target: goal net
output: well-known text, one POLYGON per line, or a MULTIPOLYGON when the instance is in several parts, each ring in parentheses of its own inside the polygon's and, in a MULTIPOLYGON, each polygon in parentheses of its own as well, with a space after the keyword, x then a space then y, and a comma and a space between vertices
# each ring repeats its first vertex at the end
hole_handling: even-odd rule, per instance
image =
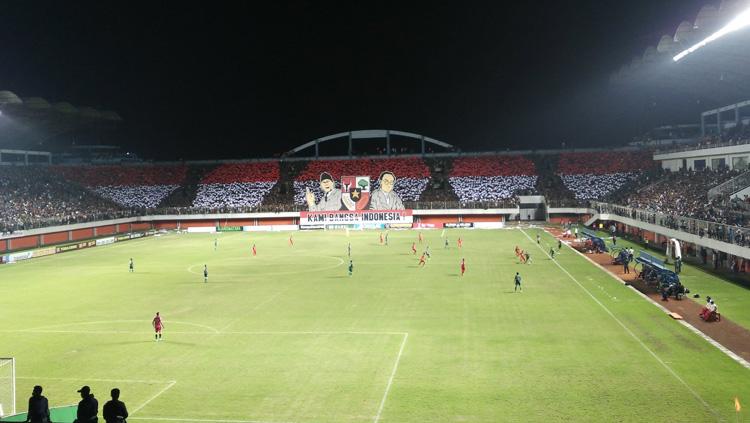
POLYGON ((0 417, 16 414, 15 399, 15 358, 0 358, 0 417))

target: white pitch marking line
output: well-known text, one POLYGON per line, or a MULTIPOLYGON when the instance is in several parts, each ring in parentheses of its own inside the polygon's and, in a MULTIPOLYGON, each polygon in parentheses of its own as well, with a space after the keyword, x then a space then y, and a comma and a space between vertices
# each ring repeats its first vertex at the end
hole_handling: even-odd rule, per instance
MULTIPOLYGON (((636 335, 625 325, 602 303, 595 297, 574 277, 563 267, 556 261, 556 260, 552 260, 554 264, 558 267, 585 292, 614 320, 654 358, 675 378, 707 409, 719 419, 721 420, 721 416, 695 391, 668 365, 658 356, 636 335)), ((545 250, 539 245, 534 242, 524 230, 519 228, 519 229, 529 241, 536 245, 548 258, 549 256, 545 250)))
POLYGON ((378 411, 374 419, 374 423, 378 423, 381 417, 384 406, 394 378, 397 371, 400 360, 406 343, 408 338, 408 333, 404 333, 402 342, 390 376, 383 396, 379 406, 378 411))
MULTIPOLYGON (((354 331, 230 331, 218 333, 216 332, 194 331, 170 331, 169 334, 196 335, 397 335, 402 336, 406 333, 402 332, 354 331)), ((73 330, 0 330, 0 333, 43 333, 66 334, 153 334, 147 331, 95 331, 73 330)))
POLYGON ((224 332, 221 334, 234 334, 257 335, 395 335, 404 336, 409 334, 405 332, 371 331, 234 331, 230 332, 224 332))
MULTIPOLYGON (((58 324, 41 326, 24 330, 17 330, 20 331, 32 331, 48 329, 61 328, 71 326, 80 326, 89 325, 106 324, 129 323, 143 323, 145 320, 111 320, 107 321, 98 321, 76 322, 58 324)), ((210 326, 196 323, 170 320, 169 322, 171 323, 198 327, 207 329, 215 333, 219 332, 217 329, 210 326)), ((6 330, 4 332, 12 332, 15 330, 6 330)))
POLYGON ((154 395, 134 410, 130 413, 131 415, 136 413, 147 405, 152 401, 172 387, 178 382, 176 381, 170 381, 168 385, 154 395))
MULTIPOLYGON (((696 334, 737 362, 745 368, 750 369, 750 362, 741 357, 701 331, 701 330, 684 320, 677 320, 677 322, 696 334)), ((666 314, 668 314, 672 312, 631 285, 626 283, 607 269, 592 260, 577 250, 573 249, 573 251, 590 262, 591 263, 605 272, 616 281, 623 285, 625 285, 632 291, 662 311, 666 314)))
MULTIPOLYGON (((0 330, 3 333, 39 333, 62 334, 152 334, 154 331, 128 331, 106 330, 92 330, 88 331, 80 330, 36 330, 30 329, 28 330, 0 330)), ((212 334, 217 335, 219 332, 201 331, 170 331, 169 334, 203 334, 201 335, 212 334)))
POLYGON ((71 378, 49 377, 21 376, 17 376, 16 379, 28 379, 35 380, 33 379, 47 380, 70 381, 80 381, 82 380, 94 382, 109 382, 132 383, 155 384, 165 384, 170 383, 173 381, 155 380, 141 380, 119 379, 96 379, 80 377, 81 378, 71 378))
POLYGON ((183 418, 157 417, 128 417, 128 419, 133 420, 142 420, 165 421, 182 421, 187 422, 210 423, 292 423, 290 422, 275 422, 255 420, 244 420, 222 419, 205 419, 183 418))

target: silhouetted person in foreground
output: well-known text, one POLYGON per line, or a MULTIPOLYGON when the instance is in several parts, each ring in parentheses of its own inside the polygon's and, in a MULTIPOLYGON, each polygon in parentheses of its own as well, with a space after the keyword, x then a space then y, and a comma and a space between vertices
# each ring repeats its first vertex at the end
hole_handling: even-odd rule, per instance
POLYGON ((111 400, 105 403, 103 407, 103 417, 106 423, 125 423, 128 413, 125 404, 121 401, 119 401, 120 391, 117 387, 111 390, 111 400))
POLYGON ((35 423, 50 423, 50 412, 47 398, 42 395, 42 387, 37 385, 38 386, 34 386, 32 395, 29 399, 26 422, 35 423))
POLYGON ((74 423, 98 423, 98 402, 91 393, 89 386, 84 386, 78 391, 83 399, 79 402, 77 412, 77 417, 74 423))

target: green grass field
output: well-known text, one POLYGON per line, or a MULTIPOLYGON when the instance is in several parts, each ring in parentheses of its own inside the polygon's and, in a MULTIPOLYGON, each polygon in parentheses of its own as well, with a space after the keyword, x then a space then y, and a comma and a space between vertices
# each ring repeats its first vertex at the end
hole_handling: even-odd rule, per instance
MULTIPOLYGON (((23 411, 34 384, 43 385, 52 406, 75 404, 79 398, 76 390, 87 383, 102 405, 116 386, 136 422, 418 422, 626 422, 750 421, 750 413, 735 415, 733 399, 737 395, 750 409, 750 372, 565 246, 555 265, 533 241, 537 229, 517 230, 449 230, 450 248, 444 250, 440 230, 423 232, 433 256, 423 270, 409 251, 418 234, 413 231, 390 232, 389 246, 379 245, 377 232, 295 232, 295 247, 287 246, 288 233, 171 234, 73 252, 0 267, 0 355, 17 357, 18 411, 23 411), (155 343, 150 323, 157 310, 165 321, 164 341, 155 343), (518 265, 512 250, 516 244, 532 253, 533 265, 518 265), (346 243, 352 242, 354 276, 347 275, 346 243), (522 273, 524 293, 513 293, 513 276, 517 270, 522 273), (463 279, 458 275, 460 259, 465 256, 468 270, 463 279), (208 264, 209 283, 203 283, 202 265, 208 264), (128 273, 128 258, 134 257, 136 273, 128 273), (456 249, 457 236, 464 238, 464 249, 456 249), (257 244, 258 257, 251 257, 251 243, 257 244)), ((555 241, 549 234, 543 234, 543 250, 555 241)))

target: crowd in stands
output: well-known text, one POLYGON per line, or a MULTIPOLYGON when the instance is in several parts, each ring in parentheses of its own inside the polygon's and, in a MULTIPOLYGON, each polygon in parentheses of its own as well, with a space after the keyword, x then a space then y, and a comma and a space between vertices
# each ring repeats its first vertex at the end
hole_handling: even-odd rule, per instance
POLYGON ((424 159, 416 157, 375 159, 242 162, 204 165, 200 172, 185 164, 113 166, 29 166, 0 167, 0 231, 7 232, 54 224, 72 223, 150 213, 196 213, 306 210, 305 190, 309 189, 320 199, 319 179, 323 172, 329 173, 338 187, 342 176, 370 176, 372 192, 379 188, 378 178, 383 171, 392 171, 396 176, 395 190, 407 208, 476 207, 514 207, 518 195, 543 193, 552 206, 569 206, 564 201, 568 200, 582 204, 587 200, 599 200, 627 206, 660 216, 651 218, 664 225, 697 233, 702 230, 707 236, 744 240, 744 234, 725 229, 691 226, 688 218, 741 227, 750 222, 750 203, 720 197, 712 201, 707 198, 708 190, 736 175, 738 172, 708 170, 671 173, 662 171, 651 158, 651 153, 638 151, 603 151, 597 152, 565 152, 558 155, 490 155, 466 157, 424 159), (178 188, 184 190, 187 183, 192 189, 176 205, 164 200, 178 188))
POLYGON ((537 178, 534 162, 523 156, 498 155, 500 156, 472 157, 454 159, 449 181, 460 202, 463 203, 512 199, 519 193, 533 193, 537 178))
POLYGON ((121 217, 130 214, 112 203, 89 192, 84 188, 60 178, 57 174, 44 167, 36 166, 0 166, 0 233, 7 233, 39 227, 82 222, 98 219, 121 217))
POLYGON ((187 171, 187 165, 155 165, 113 166, 56 166, 52 169, 67 179, 87 187, 101 196, 111 200, 125 208, 155 208, 172 192, 178 188, 184 181, 187 171))
POLYGON ((579 200, 585 200, 602 199, 635 180, 641 172, 657 169, 657 163, 652 160, 652 153, 645 151, 613 151, 611 152, 566 152, 560 154, 558 163, 557 172, 567 188, 579 200))
POLYGON ((713 203, 708 200, 708 190, 717 185, 737 175, 737 171, 719 170, 709 170, 699 171, 684 171, 664 174, 657 183, 646 186, 633 193, 624 201, 618 201, 632 207, 668 215, 692 217, 696 219, 722 223, 732 223, 726 208, 713 203))
POLYGON ((370 176, 371 184, 371 191, 378 189, 380 174, 385 171, 393 172, 397 179, 393 190, 398 194, 402 201, 417 201, 427 186, 430 176, 430 170, 421 158, 409 158, 369 159, 343 160, 319 160, 309 162, 296 178, 294 182, 294 204, 305 204, 305 193, 307 188, 314 193, 317 200, 323 195, 319 187, 319 177, 324 172, 329 173, 333 178, 337 189, 341 189, 340 184, 341 176, 370 176))
POLYGON ((193 207, 223 208, 251 208, 259 206, 270 191, 280 178, 279 165, 277 161, 271 162, 256 162, 223 164, 204 176, 199 185, 193 207))

